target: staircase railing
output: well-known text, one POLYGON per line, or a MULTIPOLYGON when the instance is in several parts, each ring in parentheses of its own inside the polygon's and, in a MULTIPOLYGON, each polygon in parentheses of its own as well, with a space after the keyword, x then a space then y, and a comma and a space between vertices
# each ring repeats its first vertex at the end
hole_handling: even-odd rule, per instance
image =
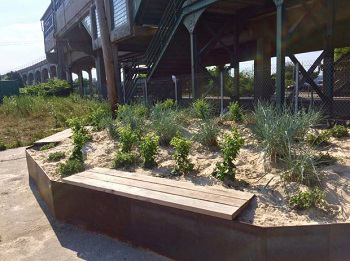
POLYGON ((134 60, 126 78, 124 83, 125 89, 125 96, 127 101, 131 98, 135 90, 137 85, 137 81, 140 71, 140 66, 143 66, 148 78, 152 70, 156 64, 159 57, 162 53, 163 50, 167 45, 178 25, 178 21, 181 17, 182 13, 182 6, 186 0, 170 0, 168 5, 164 13, 158 26, 158 30, 152 39, 143 57, 134 60))

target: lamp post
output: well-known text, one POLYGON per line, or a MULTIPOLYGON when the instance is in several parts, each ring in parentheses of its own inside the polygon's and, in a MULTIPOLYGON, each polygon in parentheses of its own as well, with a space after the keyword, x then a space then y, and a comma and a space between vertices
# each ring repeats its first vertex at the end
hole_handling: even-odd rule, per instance
POLYGON ((175 75, 172 75, 172 79, 175 85, 175 99, 177 105, 178 103, 178 91, 177 82, 178 80, 175 75))

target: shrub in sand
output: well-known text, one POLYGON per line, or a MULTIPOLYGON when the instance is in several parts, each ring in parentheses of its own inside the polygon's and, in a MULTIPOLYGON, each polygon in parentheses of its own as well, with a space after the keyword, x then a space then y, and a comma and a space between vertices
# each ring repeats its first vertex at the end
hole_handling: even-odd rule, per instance
POLYGON ((236 167, 234 161, 237 157, 241 147, 244 143, 244 141, 237 129, 233 128, 232 131, 232 135, 226 134, 224 136, 224 140, 220 143, 220 147, 223 155, 223 163, 216 163, 216 169, 213 173, 213 176, 220 180, 224 181, 227 178, 234 180, 235 178, 235 171, 236 167))

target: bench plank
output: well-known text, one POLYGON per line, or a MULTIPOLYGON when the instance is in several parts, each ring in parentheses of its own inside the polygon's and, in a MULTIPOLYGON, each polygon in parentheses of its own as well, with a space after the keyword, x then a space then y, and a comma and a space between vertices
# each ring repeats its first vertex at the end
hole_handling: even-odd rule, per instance
POLYGON ((39 140, 35 142, 34 141, 34 145, 39 145, 47 143, 57 143, 63 141, 63 140, 72 136, 72 131, 71 129, 67 129, 63 131, 62 131, 50 136, 43 139, 39 140))
POLYGON ((194 185, 193 183, 168 179, 165 178, 155 177, 128 172, 110 169, 96 167, 88 171, 91 172, 115 176, 118 177, 127 178, 132 180, 136 180, 158 184, 167 185, 172 187, 183 188, 191 190, 198 191, 215 195, 219 195, 236 199, 241 199, 250 201, 254 196, 254 194, 246 192, 239 191, 231 189, 227 189, 225 190, 208 186, 207 187, 203 186, 194 185))
POLYGON ((63 182, 66 183, 83 187, 117 195, 139 200, 154 203, 161 205, 185 210, 226 219, 231 221, 239 212, 239 208, 233 206, 191 198, 145 189, 124 185, 98 180, 80 176, 77 174, 63 179, 63 182))
POLYGON ((220 195, 215 195, 208 193, 199 191, 195 191, 187 188, 175 187, 167 185, 159 184, 154 183, 128 179, 123 177, 124 178, 104 174, 100 174, 96 175, 96 173, 90 171, 86 171, 78 175, 81 177, 85 177, 93 179, 125 185, 146 189, 154 191, 162 192, 174 195, 178 195, 196 199, 219 203, 231 206, 240 207, 245 205, 248 201, 246 200, 234 198, 229 197, 220 195))

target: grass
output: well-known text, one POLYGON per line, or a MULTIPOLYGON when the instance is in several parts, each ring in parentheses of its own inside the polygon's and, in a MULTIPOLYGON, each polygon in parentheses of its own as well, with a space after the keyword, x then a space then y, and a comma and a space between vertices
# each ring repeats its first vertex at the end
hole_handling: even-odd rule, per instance
POLYGON ((7 148, 12 148, 31 145, 36 141, 60 131, 68 127, 66 120, 75 117, 89 118, 89 115, 98 108, 103 108, 108 111, 108 104, 104 102, 100 102, 93 100, 83 99, 75 95, 67 97, 49 97, 27 96, 21 96, 5 97, 2 105, 0 105, 0 139, 7 148))
POLYGON ((55 147, 56 146, 55 143, 51 143, 44 145, 41 147, 40 146, 40 151, 42 151, 50 149, 55 147))
POLYGON ((310 129, 314 125, 320 121, 322 117, 321 113, 317 111, 302 111, 295 113, 291 110, 287 108, 278 108, 271 104, 259 103, 255 106, 255 110, 253 114, 255 124, 252 128, 252 131, 256 138, 260 141, 266 152, 266 156, 276 159, 288 155, 291 144, 303 140, 306 134, 310 129))
POLYGON ((65 158, 65 153, 63 152, 56 152, 49 154, 48 161, 53 162, 55 162, 60 161, 60 160, 65 158))

